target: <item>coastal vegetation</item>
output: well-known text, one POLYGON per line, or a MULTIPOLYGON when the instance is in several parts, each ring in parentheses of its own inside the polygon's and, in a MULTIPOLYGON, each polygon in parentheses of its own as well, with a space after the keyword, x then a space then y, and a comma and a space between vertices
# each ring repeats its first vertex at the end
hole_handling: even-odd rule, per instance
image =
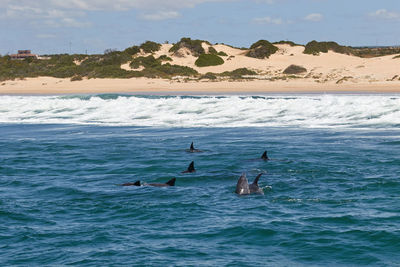
POLYGON ((201 40, 192 40, 191 38, 187 38, 183 37, 185 38, 181 38, 181 40, 175 44, 170 48, 169 52, 175 53, 178 52, 179 49, 183 48, 187 48, 193 55, 197 57, 203 54, 205 54, 205 51, 202 45, 202 43, 204 43, 211 44, 207 41, 201 40))
POLYGON ((132 56, 137 54, 141 52, 142 51, 145 53, 153 53, 159 51, 161 47, 161 44, 154 42, 150 41, 146 41, 139 46, 136 46, 136 45, 125 49, 123 52, 124 53, 132 56))
POLYGON ((208 48, 208 53, 210 54, 214 54, 214 55, 218 54, 217 50, 215 48, 211 47, 208 48))
POLYGON ((318 55, 321 53, 327 53, 328 51, 332 51, 338 53, 344 54, 351 55, 363 58, 368 58, 384 56, 389 55, 400 54, 400 47, 354 47, 344 46, 340 45, 335 42, 318 42, 314 40, 306 44, 304 52, 306 54, 318 55))
POLYGON ((400 47, 353 47, 352 50, 353 55, 364 58, 368 58, 384 56, 398 54, 400 54, 400 47))
POLYGON ((352 54, 352 50, 350 47, 342 46, 338 44, 335 42, 318 42, 314 40, 306 44, 305 49, 303 53, 306 54, 318 55, 321 53, 326 53, 329 51, 333 51, 337 53, 346 54, 352 54))
POLYGON ((257 75, 257 72, 250 70, 246 68, 239 68, 232 71, 226 71, 220 74, 220 76, 226 76, 235 79, 241 79, 245 76, 257 75))
POLYGON ((211 72, 207 72, 207 73, 201 76, 200 79, 216 80, 217 79, 217 75, 211 72))
POLYGON ((144 42, 146 43, 141 44, 140 49, 142 49, 144 53, 151 53, 159 51, 161 47, 161 44, 155 42, 149 41, 144 42))
POLYGON ((292 46, 302 46, 302 45, 294 43, 293 41, 286 41, 282 40, 280 41, 272 43, 275 44, 286 44, 292 46))
POLYGON ((264 40, 260 40, 250 46, 250 50, 246 53, 246 56, 260 59, 269 58, 269 56, 273 54, 278 51, 278 48, 272 44, 268 41, 264 40))
POLYGON ((170 63, 162 64, 163 61, 170 59, 169 57, 165 57, 161 56, 157 59, 152 55, 145 57, 141 56, 141 57, 134 58, 130 64, 130 67, 134 69, 138 69, 141 67, 145 68, 139 72, 141 76, 153 78, 158 77, 167 78, 174 75, 189 76, 197 74, 197 71, 189 67, 185 66, 175 65, 171 65, 170 63))
POLYGON ((140 47, 138 46, 131 46, 133 47, 126 48, 123 52, 127 54, 132 56, 137 54, 140 53, 140 47))
POLYGON ((203 67, 212 66, 222 65, 224 62, 224 60, 222 58, 215 54, 201 54, 195 62, 195 65, 199 67, 203 67))
MULTIPOLYGON (((194 66, 200 67, 215 66, 221 65, 231 60, 236 60, 244 56, 262 59, 268 58, 279 50, 275 45, 284 44, 292 46, 299 45, 290 41, 281 41, 273 43, 266 40, 260 40, 253 44, 249 48, 242 52, 238 50, 232 55, 229 51, 236 50, 218 48, 203 40, 193 40, 189 38, 182 38, 179 42, 173 45, 168 52, 160 54, 161 44, 151 41, 147 41, 139 45, 134 45, 121 51, 106 49, 103 54, 65 54, 45 55, 40 59, 32 57, 21 60, 14 60, 10 55, 0 56, 0 81, 46 76, 58 78, 68 78, 72 81, 95 78, 123 78, 142 77, 171 79, 175 76, 189 77, 194 80, 199 79, 241 79, 258 74, 254 70, 239 68, 233 71, 228 71, 220 73, 212 73, 200 74, 195 70, 194 66), (189 58, 181 61, 177 59, 177 51, 183 54, 190 53, 198 59, 189 58), (173 64, 176 62, 187 62, 180 65, 173 64)), ((400 47, 353 47, 343 46, 333 42, 323 42, 311 41, 304 48, 304 53, 316 55, 330 51, 366 58, 389 55, 393 55, 393 59, 400 59, 400 47)), ((308 71, 302 66, 291 65, 283 71, 283 77, 287 77, 308 71)), ((282 75, 282 69, 274 72, 266 71, 273 75, 278 76, 282 75)))
POLYGON ((242 79, 249 78, 245 76, 252 76, 257 75, 257 72, 250 70, 246 68, 241 68, 231 71, 226 71, 222 73, 216 73, 208 72, 200 77, 200 79, 204 79, 215 80, 219 78, 223 78, 238 79, 242 79))
POLYGON ((295 65, 292 64, 283 71, 284 74, 298 74, 302 73, 307 72, 307 69, 301 66, 295 65))
POLYGON ((198 75, 197 71, 187 66, 172 65, 168 63, 162 64, 163 62, 173 60, 167 56, 162 56, 156 59, 152 55, 145 57, 142 56, 134 58, 125 50, 123 51, 109 51, 102 55, 69 55, 65 54, 57 55, 51 55, 48 60, 31 59, 19 60, 13 60, 8 56, 0 57, 0 80, 9 80, 43 76, 47 76, 59 78, 72 78, 77 81, 77 77, 98 78, 122 78, 145 77, 153 78, 158 77, 165 78, 169 78, 175 75, 185 76, 198 75), (144 70, 136 71, 130 71, 121 68, 121 64, 125 64, 131 61, 130 66, 134 69, 138 69, 141 65, 144 70), (75 63, 80 61, 80 65, 75 63))

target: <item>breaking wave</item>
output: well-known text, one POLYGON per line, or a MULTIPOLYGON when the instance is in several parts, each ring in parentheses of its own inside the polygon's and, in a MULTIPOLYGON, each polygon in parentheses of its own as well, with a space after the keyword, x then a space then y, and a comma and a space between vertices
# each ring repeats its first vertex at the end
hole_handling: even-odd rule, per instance
POLYGON ((394 95, 344 95, 256 96, 146 96, 113 95, 104 95, 80 96, 0 96, 0 123, 59 124, 88 124, 114 126, 190 127, 295 127, 314 128, 319 127, 326 128, 330 127, 351 128, 396 128, 400 126, 400 96, 394 95))

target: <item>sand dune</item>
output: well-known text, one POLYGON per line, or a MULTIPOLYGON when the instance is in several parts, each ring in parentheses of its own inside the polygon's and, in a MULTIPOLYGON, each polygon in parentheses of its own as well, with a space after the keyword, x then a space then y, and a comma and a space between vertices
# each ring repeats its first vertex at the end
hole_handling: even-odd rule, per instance
MULTIPOLYGON (((0 94, 52 94, 75 93, 129 92, 154 93, 168 92, 191 93, 226 93, 301 92, 400 92, 400 59, 393 59, 394 55, 372 58, 363 58, 331 52, 321 54, 317 56, 303 54, 304 46, 275 45, 280 49, 268 59, 257 59, 244 56, 247 51, 220 44, 211 46, 219 52, 224 52, 229 56, 222 56, 225 62, 223 65, 208 67, 199 67, 195 66, 196 57, 192 55, 188 49, 183 48, 174 54, 169 52, 172 44, 163 44, 159 52, 154 53, 155 58, 165 54, 172 58, 171 64, 187 66, 192 68, 203 74, 208 72, 219 73, 230 71, 240 68, 247 68, 255 71, 259 74, 252 81, 238 81, 220 80, 215 82, 201 80, 197 81, 188 81, 180 78, 171 80, 141 78, 123 79, 87 79, 72 82, 68 79, 62 79, 46 77, 30 78, 24 80, 8 81, 0 83, 0 94), (292 64, 299 65, 307 69, 306 73, 294 76, 283 75, 283 70, 292 64)), ((122 69, 131 70, 128 63, 121 66, 122 69)), ((203 43, 203 47, 208 51, 209 45, 203 43)))
MULTIPOLYGON (((208 72, 219 73, 226 71, 231 71, 240 68, 246 68, 257 71, 261 78, 272 78, 282 76, 283 70, 292 64, 303 66, 307 69, 307 73, 298 77, 320 83, 335 83, 346 77, 348 81, 355 82, 382 82, 390 80, 397 75, 400 75, 400 59, 393 59, 393 55, 374 58, 364 58, 336 53, 331 51, 327 53, 322 53, 318 56, 303 54, 304 46, 276 45, 280 50, 268 59, 258 59, 245 56, 246 50, 243 50, 220 44, 211 46, 219 52, 224 52, 229 56, 222 56, 225 62, 223 65, 207 67, 198 67, 194 64, 197 58, 190 54, 189 50, 182 49, 181 54, 184 55, 179 57, 167 51, 173 46, 170 44, 163 44, 161 50, 154 54, 156 56, 167 55, 173 59, 172 64, 187 66, 197 70, 200 73, 204 74, 208 72)), ((203 46, 207 52, 209 45, 203 43, 203 46)))

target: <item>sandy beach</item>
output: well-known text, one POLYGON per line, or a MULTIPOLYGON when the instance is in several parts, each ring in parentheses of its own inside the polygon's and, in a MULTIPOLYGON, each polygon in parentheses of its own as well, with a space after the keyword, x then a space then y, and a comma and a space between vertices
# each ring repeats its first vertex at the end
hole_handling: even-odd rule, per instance
MULTIPOLYGON (((78 94, 111 93, 154 94, 227 94, 276 93, 357 93, 400 93, 400 60, 393 55, 371 58, 364 58, 336 53, 331 51, 316 56, 303 54, 304 46, 277 45, 279 51, 267 59, 258 59, 245 56, 246 50, 239 49, 219 44, 212 46, 216 50, 227 54, 222 65, 209 67, 197 67, 194 63, 196 59, 189 50, 183 48, 175 53, 168 52, 172 44, 164 44, 158 52, 152 54, 156 57, 166 55, 172 58, 171 64, 191 67, 202 74, 209 72, 220 73, 246 67, 257 72, 256 76, 241 80, 202 80, 179 77, 168 79, 135 78, 127 79, 85 79, 78 81, 49 77, 28 78, 21 80, 5 81, 0 83, 0 94, 78 94), (301 66, 307 69, 305 73, 294 75, 286 75, 282 72, 292 64, 301 66)), ((122 69, 131 70, 129 63, 121 65, 122 69)), ((203 47, 207 51, 211 45, 203 43, 203 47)), ((145 57, 148 54, 140 54, 145 57)))
POLYGON ((108 93, 156 94, 231 94, 272 93, 400 93, 400 82, 351 83, 347 84, 336 84, 326 83, 322 84, 313 82, 303 81, 290 82, 282 81, 277 81, 273 82, 257 80, 249 81, 232 81, 210 82, 179 82, 160 79, 135 78, 133 79, 95 79, 71 82, 69 79, 60 79, 49 77, 41 77, 39 78, 29 78, 25 80, 11 81, 4 82, 0 87, 0 94, 27 94, 31 95, 40 94, 85 94, 108 93))

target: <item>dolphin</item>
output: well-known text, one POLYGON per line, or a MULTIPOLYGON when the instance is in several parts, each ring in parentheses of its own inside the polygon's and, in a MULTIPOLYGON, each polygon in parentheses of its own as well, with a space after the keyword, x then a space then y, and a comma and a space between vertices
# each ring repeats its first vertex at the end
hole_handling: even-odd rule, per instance
POLYGON ((260 175, 259 173, 255 179, 254 179, 253 183, 249 185, 250 193, 250 194, 254 193, 257 194, 261 194, 263 195, 264 193, 262 189, 258 186, 258 182, 259 178, 263 175, 262 174, 261 172, 260 175))
MULTIPOLYGON (((165 183, 154 183, 146 184, 148 183, 142 184, 146 186, 160 187, 164 187, 175 186, 175 184, 176 178, 172 178, 172 179, 165 183)), ((120 185, 122 186, 141 186, 141 182, 139 181, 137 181, 133 183, 126 183, 120 185)))
POLYGON ((262 173, 258 175, 255 179, 252 184, 249 185, 247 178, 245 173, 242 173, 237 183, 235 193, 239 195, 259 194, 264 194, 263 190, 258 186, 258 181, 262 174, 262 173))
POLYGON ((172 179, 165 183, 157 183, 145 184, 147 185, 157 187, 164 187, 175 186, 176 178, 172 178, 172 179))
POLYGON ((141 184, 139 180, 133 183, 127 182, 129 183, 120 184, 120 186, 141 186, 141 184))
POLYGON ((192 161, 189 165, 187 170, 186 170, 181 173, 192 173, 196 171, 194 167, 194 161, 192 161))
POLYGON ((189 149, 185 151, 192 153, 200 152, 204 152, 198 149, 195 149, 194 147, 194 143, 192 142, 189 149))
POLYGON ((250 191, 248 181, 245 173, 242 173, 242 174, 239 179, 237 183, 235 193, 239 195, 246 195, 250 194, 250 191))
POLYGON ((261 159, 265 161, 271 160, 270 159, 267 154, 267 151, 266 151, 262 154, 261 159))

